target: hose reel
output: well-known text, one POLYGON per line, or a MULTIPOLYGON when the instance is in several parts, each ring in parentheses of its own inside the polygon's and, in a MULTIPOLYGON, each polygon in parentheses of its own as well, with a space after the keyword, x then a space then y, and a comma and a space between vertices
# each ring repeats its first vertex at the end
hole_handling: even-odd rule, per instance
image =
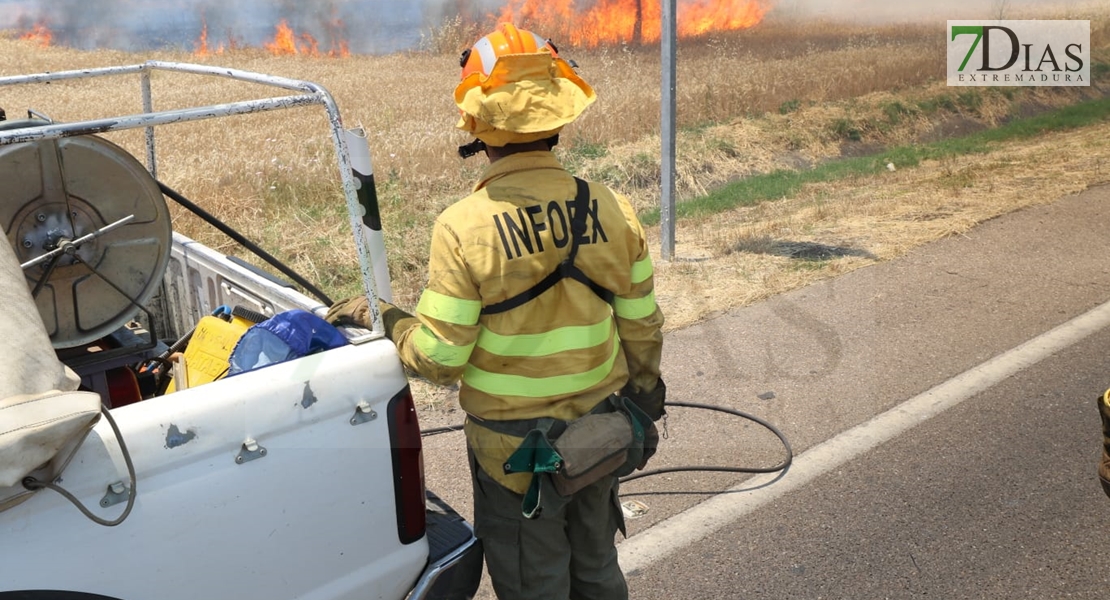
MULTIPOLYGON (((159 287, 171 254, 172 230, 167 205, 156 181, 130 153, 98 136, 81 136, 0 146, 0 225, 15 251, 53 346, 57 349, 86 345, 115 331, 131 320, 159 287)), ((47 125, 49 121, 37 119, 0 122, 0 131, 47 125)))

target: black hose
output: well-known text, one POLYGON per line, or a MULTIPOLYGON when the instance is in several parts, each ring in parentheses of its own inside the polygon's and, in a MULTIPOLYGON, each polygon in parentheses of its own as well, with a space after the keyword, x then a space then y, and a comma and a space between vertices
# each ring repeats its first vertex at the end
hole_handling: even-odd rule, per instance
MULTIPOLYGON (((642 471, 624 477, 619 480, 623 483, 644 477, 667 473, 696 471, 711 472, 758 473, 769 473, 783 471, 792 464, 793 454, 792 448, 783 433, 775 426, 763 419, 739 410, 712 405, 683 402, 675 402, 667 401, 664 406, 691 408, 722 412, 750 420, 771 431, 781 442, 786 452, 786 457, 780 464, 770 467, 691 466, 667 467, 642 471)), ((421 431, 423 437, 462 430, 464 425, 454 425, 435 428, 421 431)))
POLYGON ((769 430, 778 437, 786 452, 786 458, 778 465, 771 467, 735 467, 713 466, 688 466, 668 467, 643 471, 626 476, 620 479, 621 483, 649 476, 667 473, 697 471, 748 473, 769 473, 783 471, 789 467, 792 462, 793 456, 792 448, 782 432, 769 422, 753 415, 738 410, 712 405, 682 402, 671 402, 667 401, 665 406, 694 408, 722 412, 750 420, 769 430))
POLYGON ((421 430, 421 437, 427 437, 439 434, 463 430, 464 426, 462 425, 454 425, 452 426, 447 426, 429 429, 427 430, 421 430))
POLYGON ((163 193, 200 218, 237 242, 300 285, 327 306, 331 306, 333 302, 327 295, 290 268, 258 246, 177 192, 161 182, 158 182, 159 187, 163 193))
MULTIPOLYGON (((102 526, 111 527, 121 524, 129 516, 135 504, 137 491, 136 484, 137 480, 135 467, 128 449, 118 426, 107 405, 101 404, 101 410, 102 414, 108 422, 116 438, 123 456, 128 473, 130 485, 128 489, 128 496, 127 503, 122 513, 115 519, 109 520, 101 518, 95 515, 73 494, 60 485, 61 479, 57 478, 53 481, 40 481, 31 476, 24 478, 22 482, 23 487, 31 492, 44 488, 54 490, 74 505, 81 513, 94 522, 102 526)), ((83 444, 84 437, 80 440, 83 444)))

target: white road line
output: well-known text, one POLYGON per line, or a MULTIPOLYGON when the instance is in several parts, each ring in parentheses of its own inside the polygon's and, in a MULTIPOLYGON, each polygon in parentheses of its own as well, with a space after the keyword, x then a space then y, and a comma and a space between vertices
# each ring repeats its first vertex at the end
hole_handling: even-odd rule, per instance
POLYGON ((916 396, 891 409, 796 456, 787 474, 779 481, 770 483, 777 475, 771 474, 756 476, 731 489, 635 535, 619 544, 619 563, 628 575, 706 537, 772 500, 804 486, 820 475, 834 469, 992 386, 1110 325, 1110 301, 916 396))

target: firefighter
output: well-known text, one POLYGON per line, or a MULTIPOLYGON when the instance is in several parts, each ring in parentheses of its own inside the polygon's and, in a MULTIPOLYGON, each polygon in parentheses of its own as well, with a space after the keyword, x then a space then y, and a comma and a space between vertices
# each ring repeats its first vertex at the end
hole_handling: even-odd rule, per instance
MULTIPOLYGON (((627 586, 617 560, 615 533, 624 529, 616 475, 609 473, 566 497, 553 488, 550 473, 508 472, 508 463, 522 452, 531 430, 543 430, 543 447, 571 422, 591 413, 609 411, 614 399, 628 398, 653 420, 661 417, 666 392, 660 374, 663 316, 654 298, 652 263, 643 229, 627 199, 602 185, 577 180, 562 167, 552 151, 561 129, 576 119, 595 99, 595 92, 549 42, 531 32, 503 23, 462 55, 462 77, 453 95, 461 115, 457 127, 478 139, 460 148, 462 156, 484 152, 490 162, 471 194, 444 210, 433 225, 428 280, 413 316, 385 302, 381 306, 386 335, 395 342, 405 366, 442 386, 460 382, 459 401, 467 416, 465 431, 473 485, 475 531, 482 542, 494 590, 501 599, 627 599, 627 586)), ((364 296, 334 305, 327 320, 367 325, 369 317, 364 296)), ((658 440, 650 421, 641 468, 658 440)))

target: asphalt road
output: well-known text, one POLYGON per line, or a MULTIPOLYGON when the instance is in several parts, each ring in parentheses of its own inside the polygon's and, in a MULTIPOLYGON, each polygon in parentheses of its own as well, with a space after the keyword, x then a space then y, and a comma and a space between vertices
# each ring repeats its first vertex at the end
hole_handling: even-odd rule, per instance
MULTIPOLYGON (((780 479, 700 472, 662 475, 625 483, 621 499, 643 503, 648 513, 629 522, 629 538, 619 543, 633 598, 1110 598, 1110 504, 1094 477, 1101 433, 1094 399, 1110 385, 1110 306, 1098 308, 1110 299, 1110 187, 1103 187, 987 222, 968 233, 921 247, 900 259, 789 293, 667 335, 663 366, 671 400, 725 405, 766 418, 785 432, 796 454, 795 465, 780 479)), ((783 457, 776 439, 760 427, 723 415, 674 407, 666 423, 669 435, 651 467, 694 465, 774 465, 783 457)), ((428 484, 469 518, 470 506, 461 435, 427 438, 428 484)), ((459 414, 441 410, 420 415, 425 428, 460 420, 459 414)), ((492 597, 486 585, 479 597, 492 597)))

